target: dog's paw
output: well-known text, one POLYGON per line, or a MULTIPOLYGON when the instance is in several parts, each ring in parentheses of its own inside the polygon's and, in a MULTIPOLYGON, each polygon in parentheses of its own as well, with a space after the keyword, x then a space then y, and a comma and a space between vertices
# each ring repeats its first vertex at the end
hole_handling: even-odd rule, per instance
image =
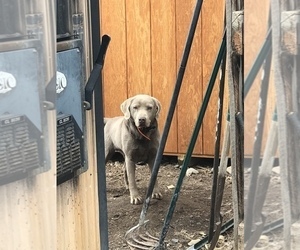
POLYGON ((143 198, 140 196, 138 195, 130 198, 130 203, 134 205, 138 205, 143 203, 143 198))
POLYGON ((161 200, 163 196, 162 195, 160 192, 153 192, 152 197, 154 199, 156 199, 161 200))

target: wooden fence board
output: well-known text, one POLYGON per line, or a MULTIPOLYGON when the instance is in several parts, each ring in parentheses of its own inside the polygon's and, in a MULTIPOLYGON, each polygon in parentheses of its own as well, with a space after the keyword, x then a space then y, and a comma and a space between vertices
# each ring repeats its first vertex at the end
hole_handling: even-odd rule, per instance
MULTIPOLYGON (((254 0, 254 1, 245 1, 245 8, 249 14, 251 12, 251 18, 247 18, 247 14, 245 14, 245 25, 244 40, 245 48, 244 50, 245 56, 244 60, 245 64, 244 76, 247 76, 254 61, 265 39, 267 33, 267 29, 269 6, 269 1, 264 1, 254 0)), ((244 101, 245 125, 244 135, 245 139, 245 155, 248 156, 252 155, 256 124, 257 120, 258 103, 259 97, 261 76, 262 72, 260 71, 244 101)), ((265 144, 266 138, 266 134, 269 128, 274 109, 274 88, 271 75, 270 87, 269 92, 264 132, 263 145, 265 144)))
MULTIPOLYGON (((208 2, 210 1, 204 1, 203 5, 203 9, 201 14, 202 26, 201 25, 202 33, 202 49, 201 51, 203 60, 202 64, 203 70, 202 87, 203 85, 203 97, 204 97, 207 87, 218 52, 222 39, 224 29, 224 25, 222 21, 224 18, 224 2, 221 4, 216 1, 208 2)), ((206 113, 203 124, 203 149, 202 153, 205 155, 211 155, 214 151, 215 144, 216 126, 217 114, 218 108, 218 104, 219 96, 218 98, 219 86, 219 75, 216 80, 215 86, 212 93, 206 113)))
POLYGON ((105 93, 104 96, 104 113, 107 114, 111 117, 121 115, 120 107, 121 101, 126 99, 128 94, 127 79, 127 53, 126 49, 127 44, 126 35, 126 22, 125 17, 126 13, 125 6, 125 1, 115 0, 100 0, 100 6, 101 16, 100 14, 101 31, 102 35, 107 34, 111 37, 111 40, 106 54, 104 70, 103 71, 103 89, 105 93))
MULTIPOLYGON (((162 105, 162 111, 159 120, 159 126, 161 133, 162 133, 170 103, 173 92, 176 79, 177 65, 176 60, 176 56, 173 51, 176 51, 175 14, 175 2, 171 0, 165 1, 156 0, 151 2, 151 47, 152 69, 151 73, 152 77, 152 95, 159 99, 162 105)), ((170 153, 177 152, 177 112, 175 112, 173 119, 166 146, 164 151, 170 153)))
POLYGON ((126 23, 127 45, 127 73, 128 95, 131 96, 135 95, 139 93, 147 94, 151 95, 151 56, 150 19, 150 0, 145 1, 135 0, 130 1, 126 1, 126 23))
MULTIPOLYGON (((199 17, 198 23, 186 69, 186 71, 182 86, 178 104, 178 153, 183 154, 186 152, 197 117, 199 108, 202 102, 202 61, 201 48, 202 44, 201 37, 201 17, 199 17)), ((196 2, 195 0, 190 0, 188 1, 176 1, 176 27, 177 49, 177 65, 180 64, 192 17, 196 2)), ((202 143, 199 139, 195 145, 194 154, 202 154, 202 143)), ((202 136, 202 128, 199 137, 200 139, 202 136)))

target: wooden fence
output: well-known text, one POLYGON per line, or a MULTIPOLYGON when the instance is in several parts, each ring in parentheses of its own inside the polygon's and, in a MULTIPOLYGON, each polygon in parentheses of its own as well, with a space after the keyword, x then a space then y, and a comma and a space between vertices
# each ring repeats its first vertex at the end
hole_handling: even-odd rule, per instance
MULTIPOLYGON (((171 1, 147 0, 100 0, 101 33, 110 35, 112 39, 107 53, 104 71, 105 114, 109 116, 122 115, 118 105, 127 97, 140 93, 152 94, 162 102, 163 110, 160 119, 160 128, 162 130, 168 108, 190 23, 195 0, 177 0, 171 1)), ((56 188, 56 149, 56 128, 52 125, 57 123, 54 110, 49 117, 50 150, 52 166, 50 171, 34 177, 32 183, 26 180, 17 181, 0 187, 0 209, 3 219, 0 229, 0 249, 99 249, 99 242, 97 184, 97 176, 95 156, 95 140, 93 118, 90 113, 88 118, 89 170, 81 175, 77 180, 70 180, 56 188)), ((211 72, 223 33, 224 1, 204 1, 203 6, 186 72, 165 153, 172 155, 184 154, 186 150, 211 72)), ((266 24, 269 2, 254 0, 245 2, 245 8, 253 16, 245 21, 245 75, 246 75, 262 43, 266 33, 266 24)), ((218 98, 216 90, 214 91, 194 154, 198 156, 213 156, 215 126, 218 98)), ((248 155, 252 150, 257 104, 259 89, 257 80, 245 101, 245 151, 248 155)), ((267 113, 272 115, 273 105, 272 98, 267 113)))
MULTIPOLYGON (((153 95, 161 101, 163 109, 160 118, 160 130, 162 131, 177 75, 196 0, 171 0, 167 1, 151 0, 146 1, 134 0, 127 1, 115 0, 100 0, 101 21, 101 33, 111 35, 111 42, 106 57, 104 72, 104 93, 105 113, 107 117, 122 115, 119 107, 123 100, 138 93, 143 93, 153 95)), ((186 151, 211 73, 220 44, 224 27, 224 1, 204 1, 184 79, 166 147, 165 154, 174 155, 183 155, 186 151)), ((218 100, 218 91, 215 87, 194 152, 194 156, 212 156, 214 152, 215 129, 218 100)))

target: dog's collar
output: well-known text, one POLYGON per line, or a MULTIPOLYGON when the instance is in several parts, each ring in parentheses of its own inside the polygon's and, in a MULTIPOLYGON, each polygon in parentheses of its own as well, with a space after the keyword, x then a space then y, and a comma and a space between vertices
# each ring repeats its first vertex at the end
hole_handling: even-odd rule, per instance
POLYGON ((156 126, 154 125, 147 127, 140 128, 142 129, 138 128, 140 131, 141 131, 146 133, 150 131, 151 130, 156 129, 156 126))
POLYGON ((138 132, 139 132, 140 135, 150 141, 151 139, 146 135, 144 134, 147 133, 153 129, 154 129, 157 127, 153 125, 149 127, 146 127, 140 129, 139 127, 136 127, 138 132))
POLYGON ((151 139, 145 134, 152 130, 156 129, 156 126, 154 125, 152 125, 148 127, 138 128, 135 124, 133 118, 131 117, 130 119, 133 125, 136 129, 139 134, 144 138, 150 141, 151 139))

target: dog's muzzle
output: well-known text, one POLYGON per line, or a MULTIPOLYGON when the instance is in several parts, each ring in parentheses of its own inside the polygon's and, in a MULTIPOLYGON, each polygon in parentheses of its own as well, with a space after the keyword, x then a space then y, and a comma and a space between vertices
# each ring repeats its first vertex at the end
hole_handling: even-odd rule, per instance
POLYGON ((143 128, 147 127, 146 120, 146 118, 139 118, 138 121, 138 126, 139 128, 143 128))

